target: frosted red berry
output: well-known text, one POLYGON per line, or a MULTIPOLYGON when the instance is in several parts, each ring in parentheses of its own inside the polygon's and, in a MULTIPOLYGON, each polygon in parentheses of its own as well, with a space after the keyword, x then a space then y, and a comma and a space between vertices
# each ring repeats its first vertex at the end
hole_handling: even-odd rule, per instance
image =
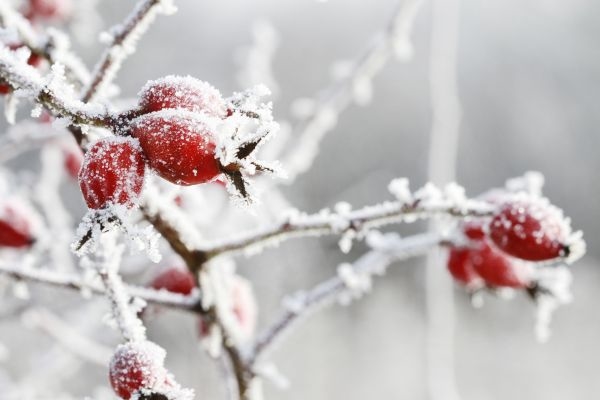
POLYGON ((90 209, 101 209, 113 204, 119 204, 128 207, 133 207, 142 190, 144 180, 145 160, 141 149, 135 140, 122 138, 101 139, 94 143, 85 156, 79 174, 79 181, 81 190, 86 203, 90 209))
POLYGON ((109 364, 109 377, 110 383, 116 394, 123 399, 129 399, 136 393, 144 389, 150 391, 157 389, 164 385, 170 378, 168 373, 164 366, 164 361, 166 354, 165 350, 151 342, 145 341, 131 342, 124 344, 118 346, 109 364))
POLYGON ((5 204, 1 207, 0 216, 0 246, 4 247, 19 248, 23 248, 31 246, 35 241, 35 240, 31 232, 31 228, 28 216, 17 205, 5 204))
POLYGON ((213 133, 206 123, 189 113, 163 111, 144 115, 135 120, 132 126, 132 135, 138 139, 150 166, 163 178, 178 185, 190 185, 204 183, 212 180, 221 173, 220 165, 216 155, 216 146, 213 133))
POLYGON ((202 112, 210 116, 222 118, 227 115, 227 109, 224 101, 219 91, 208 83, 191 77, 173 76, 168 76, 157 80, 148 82, 142 89, 139 94, 140 99, 139 104, 142 111, 148 113, 168 109, 182 109, 194 112, 202 112))
POLYGON ((196 285, 196 283, 193 274, 186 269, 176 267, 172 267, 164 271, 155 277, 152 281, 151 286, 155 289, 159 290, 163 289, 174 293, 178 293, 184 295, 190 295, 196 285))
POLYGON ((68 18, 72 14, 73 8, 73 0, 29 0, 29 5, 27 9, 26 14, 29 19, 63 20, 68 18))
POLYGON ((549 204, 546 200, 529 196, 518 196, 504 203, 493 218, 489 226, 489 235, 494 244, 500 249, 510 255, 524 260, 535 261, 544 261, 568 255, 568 249, 565 244, 570 230, 568 222, 563 216, 561 211, 549 204))

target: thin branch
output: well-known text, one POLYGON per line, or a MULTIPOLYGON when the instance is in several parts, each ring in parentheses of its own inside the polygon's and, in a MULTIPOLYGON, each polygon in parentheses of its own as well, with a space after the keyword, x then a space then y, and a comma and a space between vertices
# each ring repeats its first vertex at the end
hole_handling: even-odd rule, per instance
MULTIPOLYGON (((16 266, 0 264, 0 273, 11 277, 15 279, 47 285, 65 288, 84 293, 89 293, 99 295, 106 295, 106 290, 101 284, 87 282, 82 278, 74 274, 62 273, 56 271, 45 269, 24 268, 23 266, 16 266)), ((160 290, 129 285, 126 285, 126 289, 131 296, 142 299, 148 303, 157 305, 163 307, 198 313, 200 309, 198 305, 200 300, 197 293, 187 296, 160 290)))
MULTIPOLYGON (((258 337, 250 353, 248 364, 253 367, 259 359, 273 347, 276 343, 297 321, 322 307, 331 304, 345 291, 352 293, 353 288, 348 286, 348 282, 339 274, 319 284, 307 292, 301 292, 291 298, 286 306, 286 310, 269 326, 258 337)), ((370 251, 362 256, 351 265, 352 273, 358 276, 362 279, 381 274, 392 263, 398 261, 425 254, 431 249, 441 245, 448 245, 448 241, 433 234, 422 234, 395 240, 393 245, 370 251)))
POLYGON ((175 8, 166 0, 143 0, 138 3, 133 11, 122 24, 115 27, 111 30, 112 40, 110 45, 105 51, 97 65, 94 69, 93 77, 89 84, 83 92, 82 99, 86 103, 90 101, 106 86, 113 80, 116 74, 121 67, 123 61, 130 55, 134 53, 136 45, 142 35, 160 12, 169 13, 175 8))
POLYGON ((79 57, 69 50, 65 40, 60 37, 61 33, 54 29, 46 29, 46 35, 41 35, 23 15, 13 8, 10 2, 3 0, 0 4, 0 25, 7 28, 12 28, 16 30, 22 43, 30 49, 35 54, 44 58, 51 64, 59 63, 65 66, 66 73, 71 77, 76 85, 81 86, 90 79, 90 74, 86 67, 79 57))
POLYGON ((288 178, 285 182, 291 184, 297 176, 307 171, 318 153, 319 144, 326 134, 335 126, 338 115, 346 109, 354 100, 354 88, 357 83, 369 83, 385 65, 394 51, 404 60, 409 60, 411 56, 410 37, 414 20, 423 0, 401 0, 388 25, 375 39, 360 56, 353 61, 350 71, 347 75, 331 84, 316 101, 315 108, 311 115, 299 122, 293 129, 292 137, 297 137, 295 145, 288 146, 289 150, 288 154, 284 154, 282 164, 286 166, 288 178))
POLYGON ((212 247, 200 250, 208 260, 218 255, 244 252, 251 254, 258 252, 263 246, 274 246, 287 239, 312 236, 327 235, 342 235, 351 231, 360 234, 382 226, 422 218, 431 218, 436 216, 445 215, 459 218, 472 217, 486 217, 492 215, 493 210, 488 203, 469 201, 459 205, 452 201, 443 201, 432 203, 417 201, 404 202, 400 201, 393 201, 374 206, 370 206, 344 213, 326 211, 310 215, 300 215, 294 216, 272 227, 246 234, 234 239, 229 239, 212 247))

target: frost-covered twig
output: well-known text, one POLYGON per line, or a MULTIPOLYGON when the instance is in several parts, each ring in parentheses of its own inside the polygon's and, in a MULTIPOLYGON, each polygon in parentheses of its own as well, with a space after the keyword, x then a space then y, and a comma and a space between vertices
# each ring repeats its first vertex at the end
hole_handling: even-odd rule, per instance
POLYGON ((339 268, 338 275, 323 282, 306 292, 300 292, 288 299, 285 303, 285 310, 279 318, 259 335, 250 353, 249 364, 253 366, 277 341, 286 332, 301 318, 322 307, 332 303, 337 299, 346 300, 339 295, 345 294, 354 297, 357 293, 353 291, 363 292, 370 288, 370 284, 363 286, 361 280, 369 280, 371 276, 384 274, 385 270, 391 263, 424 254, 431 249, 449 242, 435 234, 421 234, 401 239, 396 237, 384 240, 385 244, 374 249, 362 256, 351 265, 345 264, 339 268), (357 278, 353 284, 350 275, 357 278))
MULTIPOLYGON (((67 87, 58 79, 45 80, 37 70, 26 63, 26 55, 19 51, 15 52, 2 45, 0 49, 0 75, 9 85, 50 110, 62 117, 68 118, 73 124, 90 125, 103 127, 118 126, 117 117, 107 111, 105 106, 97 104, 86 104, 77 100, 67 91, 67 87)), ((58 68, 56 77, 61 78, 58 68)))
POLYGON ((394 52, 402 60, 410 60, 412 53, 412 49, 410 39, 413 23, 422 0, 401 0, 386 29, 378 35, 368 48, 354 61, 346 74, 327 88, 311 107, 310 115, 293 127, 293 137, 297 137, 296 143, 288 147, 288 153, 284 154, 282 162, 286 167, 288 178, 285 182, 291 185, 297 176, 307 171, 318 153, 319 145, 326 133, 333 129, 337 122, 338 115, 354 101, 361 104, 369 101, 371 94, 371 80, 383 67, 394 52))
MULTIPOLYGON (((281 222, 271 227, 246 234, 237 238, 225 240, 201 251, 207 259, 226 253, 233 253, 244 252, 248 254, 253 254, 261 251, 263 247, 276 245, 285 240, 292 238, 336 234, 343 235, 341 246, 343 250, 349 250, 349 245, 353 238, 362 236, 372 229, 386 225, 401 222, 412 222, 419 218, 430 218, 444 215, 461 218, 470 217, 483 217, 490 216, 494 209, 488 203, 460 198, 453 198, 451 194, 444 194, 432 185, 427 185, 413 195, 407 192, 407 198, 386 202, 373 206, 369 206, 352 211, 346 203, 338 204, 335 211, 324 210, 319 213, 309 215, 298 212, 291 213, 281 222), (346 238, 350 243, 344 243, 346 238)), ((460 188, 452 184, 449 188, 458 188, 460 193, 460 188)), ((407 182, 400 180, 402 185, 407 182)))
POLYGON ((66 36, 57 30, 50 28, 45 31, 45 35, 40 34, 32 25, 31 22, 20 13, 14 9, 9 1, 2 1, 0 4, 0 24, 5 28, 13 29, 17 34, 20 41, 34 53, 43 57, 51 64, 59 63, 65 66, 66 72, 78 86, 85 84, 90 78, 90 74, 86 67, 79 57, 74 54, 69 48, 70 44, 66 36))
POLYGON ((174 12, 175 10, 172 0, 140 0, 133 11, 122 24, 114 27, 107 34, 110 38, 110 46, 106 50, 95 68, 94 67, 93 78, 83 92, 82 99, 85 103, 94 99, 114 78, 126 57, 134 53, 136 44, 147 29, 159 13, 169 14, 174 12))
MULTIPOLYGON (((100 295, 104 295, 106 292, 105 288, 97 282, 89 281, 75 274, 58 272, 53 270, 45 269, 40 269, 0 263, 0 275, 6 275, 18 280, 26 281, 64 288, 82 292, 84 295, 88 293, 100 295)), ((199 312, 199 303, 200 297, 196 294, 186 296, 161 290, 158 290, 136 286, 126 285, 124 289, 133 297, 141 299, 150 304, 154 304, 163 307, 178 309, 195 313, 199 312)))

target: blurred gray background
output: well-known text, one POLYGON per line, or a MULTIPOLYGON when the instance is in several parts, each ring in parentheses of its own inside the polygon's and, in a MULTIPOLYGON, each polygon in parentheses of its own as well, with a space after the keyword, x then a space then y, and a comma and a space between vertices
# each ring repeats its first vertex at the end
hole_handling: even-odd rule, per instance
MULTIPOLYGON (((600 3, 590 0, 463 0, 461 11, 458 81, 463 113, 456 180, 473 196, 527 170, 540 170, 546 177, 545 194, 571 217, 575 228, 584 230, 589 254, 573 267, 575 302, 555 313, 550 343, 539 344, 533 335, 534 308, 522 294, 510 301, 488 298, 483 309, 473 309, 464 293, 456 289, 456 376, 463 400, 556 400, 597 398, 600 391, 598 375, 600 317, 596 307, 599 301, 600 217, 600 167, 598 126, 600 122, 600 3)), ((331 63, 356 57, 388 20, 396 0, 330 0, 324 3, 310 0, 180 0, 174 17, 161 17, 140 44, 137 54, 127 61, 117 80, 126 97, 133 97, 147 80, 170 74, 189 74, 210 82, 226 94, 242 88, 235 77, 239 69, 233 53, 252 42, 252 25, 257 20, 268 20, 278 32, 280 44, 272 65, 280 89, 275 100, 275 117, 293 120, 289 110, 293 99, 314 95, 331 81, 331 63)), ((286 392, 266 383, 267 399, 381 399, 426 400, 425 320, 423 259, 395 265, 384 279, 377 279, 374 292, 349 307, 332 307, 310 318, 286 339, 272 357, 292 384, 286 392)), ((431 115, 428 74, 431 5, 427 1, 417 17, 413 38, 415 53, 411 63, 390 62, 374 82, 374 101, 366 107, 351 106, 325 141, 312 170, 298 179, 294 186, 284 188, 296 207, 312 212, 343 199, 358 207, 388 198, 386 187, 392 177, 408 176, 415 188, 425 183, 431 115)), ((240 272, 253 280, 260 304, 260 326, 272 320, 283 294, 308 287, 334 274, 338 263, 354 260, 363 249, 360 245, 349 255, 340 254, 335 239, 292 241, 252 259, 239 261, 240 272)), ((214 363, 195 347, 196 324, 192 317, 167 311, 149 323, 150 337, 169 350, 167 363, 182 384, 196 388, 198 400, 224 398, 214 363)), ((90 387, 106 384, 105 370, 92 364, 82 369, 87 378, 70 380, 65 385, 82 396, 90 394, 90 387)), ((133 1, 101 0, 99 6, 105 27, 124 18, 133 1)), ((101 51, 100 44, 81 49, 90 66, 101 51)), ((397 228, 407 233, 423 226, 397 228)))

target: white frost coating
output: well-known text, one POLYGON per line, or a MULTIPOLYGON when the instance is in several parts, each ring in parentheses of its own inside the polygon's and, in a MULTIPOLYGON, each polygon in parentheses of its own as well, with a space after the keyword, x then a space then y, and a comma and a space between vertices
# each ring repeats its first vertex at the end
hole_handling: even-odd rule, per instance
POLYGON ((47 239, 48 243, 43 243, 47 247, 53 264, 58 270, 67 271, 71 271, 75 269, 69 249, 69 244, 72 238, 72 219, 70 214, 66 209, 60 196, 60 187, 65 170, 62 152, 58 146, 45 146, 42 150, 40 155, 41 163, 40 174, 35 189, 36 199, 40 205, 47 221, 49 234, 47 239))
POLYGON ((523 176, 519 177, 512 178, 507 180, 505 184, 505 188, 510 192, 526 192, 533 196, 542 196, 542 191, 544 184, 545 180, 544 176, 540 172, 534 171, 527 171, 523 176))
POLYGON ((489 216, 496 209, 486 202, 464 199, 458 186, 450 186, 448 193, 444 193, 432 184, 428 184, 413 194, 407 193, 401 195, 406 199, 411 199, 408 203, 397 201, 388 201, 354 210, 342 203, 337 212, 325 209, 315 214, 307 214, 294 210, 288 210, 277 224, 273 226, 260 228, 252 232, 229 236, 225 239, 211 243, 203 248, 221 253, 233 253, 242 252, 247 255, 257 254, 267 247, 277 246, 284 240, 296 237, 318 236, 330 234, 343 235, 340 244, 343 251, 350 251, 353 239, 361 239, 371 230, 385 225, 402 222, 410 223, 422 218, 431 218, 447 215, 456 216, 460 218, 489 216))
POLYGON ((104 284, 107 296, 111 302, 112 308, 112 314, 116 321, 120 331, 124 338, 129 341, 137 341, 145 339, 145 328, 140 320, 130 306, 130 297, 118 273, 119 267, 124 249, 122 245, 118 245, 116 235, 112 232, 108 232, 100 237, 93 257, 86 257, 81 260, 82 267, 95 269, 102 279, 104 284))
POLYGON ((553 312, 560 306, 571 302, 573 297, 570 290, 572 281, 572 275, 570 269, 564 265, 557 267, 551 267, 541 268, 536 271, 537 289, 535 296, 536 307, 537 305, 535 332, 537 339, 541 342, 546 342, 550 336, 550 324, 553 312))
POLYGON ((9 125, 14 125, 16 120, 16 116, 18 107, 18 96, 14 92, 6 95, 5 98, 5 102, 4 113, 6 120, 9 125))
POLYGON ((412 194, 410 190, 409 181, 407 178, 398 178, 393 180, 389 183, 388 188, 389 192, 399 201, 403 203, 410 203, 414 200, 412 194))

